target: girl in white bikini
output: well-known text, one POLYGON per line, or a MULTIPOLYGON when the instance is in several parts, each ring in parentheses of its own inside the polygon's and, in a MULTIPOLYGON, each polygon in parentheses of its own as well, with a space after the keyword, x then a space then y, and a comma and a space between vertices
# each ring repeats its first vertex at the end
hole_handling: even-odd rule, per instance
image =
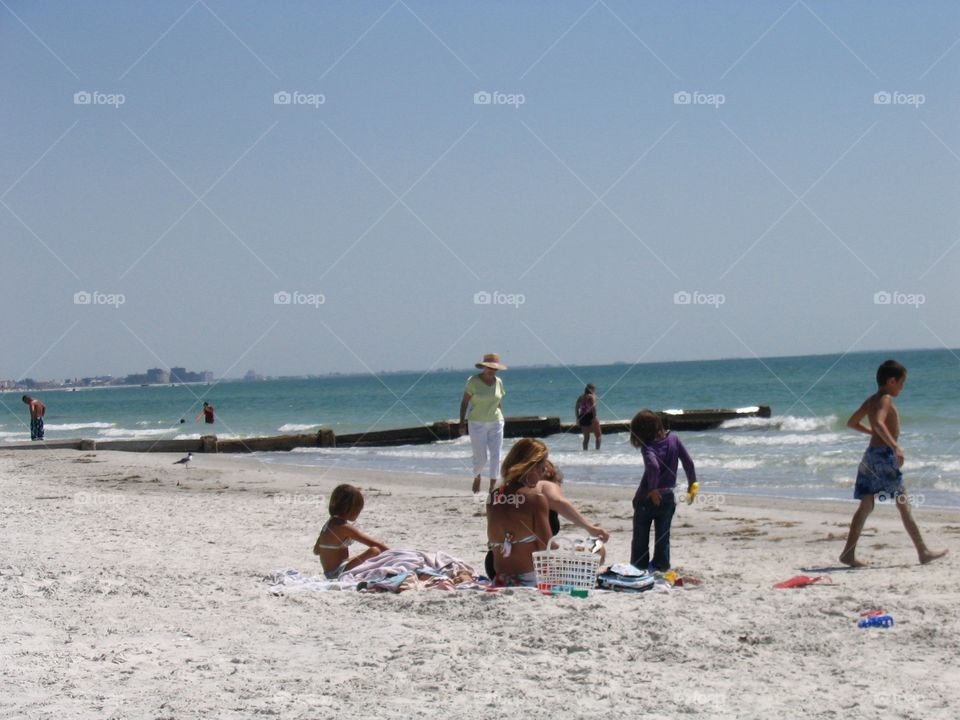
POLYGON ((343 484, 336 487, 332 492, 329 503, 330 518, 322 527, 313 549, 313 553, 319 556, 326 579, 336 580, 343 572, 351 569, 389 549, 386 545, 365 534, 353 524, 364 507, 364 500, 360 489, 350 485, 343 484), (367 550, 350 559, 348 547, 356 541, 367 546, 367 550))

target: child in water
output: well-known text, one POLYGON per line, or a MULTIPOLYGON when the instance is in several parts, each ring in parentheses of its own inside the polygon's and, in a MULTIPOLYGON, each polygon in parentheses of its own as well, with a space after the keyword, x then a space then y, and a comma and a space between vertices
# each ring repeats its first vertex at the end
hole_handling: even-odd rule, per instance
POLYGON ((319 556, 326 579, 336 580, 340 575, 389 549, 386 545, 368 536, 353 524, 357 519, 364 506, 364 500, 360 489, 347 484, 341 484, 333 490, 329 503, 329 518, 322 528, 313 549, 313 553, 319 556), (367 546, 367 550, 350 559, 348 547, 356 541, 367 546))

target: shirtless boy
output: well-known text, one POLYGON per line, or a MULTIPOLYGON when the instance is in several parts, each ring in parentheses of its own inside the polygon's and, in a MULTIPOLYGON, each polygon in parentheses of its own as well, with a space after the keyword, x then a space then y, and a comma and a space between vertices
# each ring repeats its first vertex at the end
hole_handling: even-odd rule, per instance
POLYGON ((906 367, 893 360, 887 360, 879 366, 876 376, 878 391, 866 399, 846 423, 848 427, 872 436, 859 466, 855 485, 854 498, 860 500, 860 504, 852 519, 846 544, 840 558, 841 562, 852 567, 861 567, 866 564, 855 558, 856 546, 866 520, 874 508, 875 496, 894 499, 905 529, 916 547, 920 563, 925 564, 946 554, 947 550, 930 551, 924 543, 919 529, 911 514, 909 500, 900 470, 904 461, 904 454, 898 443, 900 431, 899 414, 892 400, 902 393, 907 377, 906 367), (869 419, 869 427, 862 422, 865 417, 869 419))
POLYGON ((22 395, 22 401, 29 406, 30 418, 30 422, 31 440, 44 440, 44 417, 46 409, 45 404, 37 399, 27 395, 22 395))

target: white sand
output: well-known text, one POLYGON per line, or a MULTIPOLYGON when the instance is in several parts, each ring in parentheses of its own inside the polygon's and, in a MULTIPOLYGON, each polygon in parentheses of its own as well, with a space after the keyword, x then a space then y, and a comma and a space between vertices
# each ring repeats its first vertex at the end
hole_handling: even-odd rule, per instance
MULTIPOLYGON (((189 471, 171 464, 177 457, 103 452, 0 452, 2 548, 0 552, 0 718, 354 718, 807 717, 956 718, 960 704, 960 592, 960 512, 920 508, 916 514, 930 546, 952 548, 950 557, 921 567, 892 507, 880 506, 868 523, 860 555, 878 567, 857 571, 835 570, 853 503, 815 503, 726 498, 720 509, 681 506, 673 524, 673 560, 682 572, 705 579, 702 588, 636 595, 592 593, 588 599, 550 598, 526 591, 499 593, 423 591, 391 596, 338 592, 272 597, 261 578, 279 569, 319 572, 310 548, 326 515, 325 493, 344 480, 364 487, 367 503, 358 525, 393 546, 447 551, 481 568, 485 534, 480 505, 468 491, 468 479, 267 466, 250 459, 198 455, 189 471), (829 568, 833 584, 773 591, 772 584, 812 568, 829 568), (860 612, 876 606, 895 616, 895 628, 862 630, 855 626, 860 612)), ((627 561, 631 523, 630 490, 579 486, 570 476, 566 492, 611 531, 610 560, 627 561)))

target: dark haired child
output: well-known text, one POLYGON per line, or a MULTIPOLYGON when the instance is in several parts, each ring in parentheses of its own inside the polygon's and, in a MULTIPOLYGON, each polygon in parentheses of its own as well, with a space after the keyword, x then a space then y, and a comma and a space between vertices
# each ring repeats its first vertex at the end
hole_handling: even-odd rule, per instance
POLYGON ((841 562, 852 567, 865 566, 855 557, 856 546, 866 520, 874 508, 875 497, 894 499, 900 514, 903 525, 914 544, 921 564, 925 564, 946 554, 946 550, 932 551, 927 548, 910 510, 910 505, 901 470, 904 460, 904 454, 898 443, 900 431, 899 414, 893 401, 902 391, 907 378, 907 368, 893 360, 887 360, 879 366, 876 374, 877 392, 866 399, 848 420, 847 427, 872 436, 858 468, 853 498, 861 501, 852 519, 846 544, 840 556, 841 562), (869 421, 869 428, 861 422, 866 417, 869 421))
POLYGON ((694 463, 679 438, 665 430, 660 417, 649 410, 642 410, 635 415, 630 424, 631 444, 635 447, 641 449, 644 463, 644 474, 633 500, 634 511, 631 550, 631 564, 644 571, 652 568, 663 572, 670 569, 670 533, 672 520, 676 507, 675 492, 678 462, 682 464, 688 483, 688 491, 696 480, 694 463), (652 564, 649 552, 649 535, 652 524, 655 532, 652 564))
POLYGON ((333 490, 329 503, 330 518, 322 527, 313 549, 313 553, 319 556, 326 579, 336 580, 340 575, 387 550, 387 546, 362 532, 354 524, 363 508, 364 500, 360 489, 347 484, 341 484, 333 490), (350 560, 348 547, 355 541, 367 546, 367 550, 350 560))

